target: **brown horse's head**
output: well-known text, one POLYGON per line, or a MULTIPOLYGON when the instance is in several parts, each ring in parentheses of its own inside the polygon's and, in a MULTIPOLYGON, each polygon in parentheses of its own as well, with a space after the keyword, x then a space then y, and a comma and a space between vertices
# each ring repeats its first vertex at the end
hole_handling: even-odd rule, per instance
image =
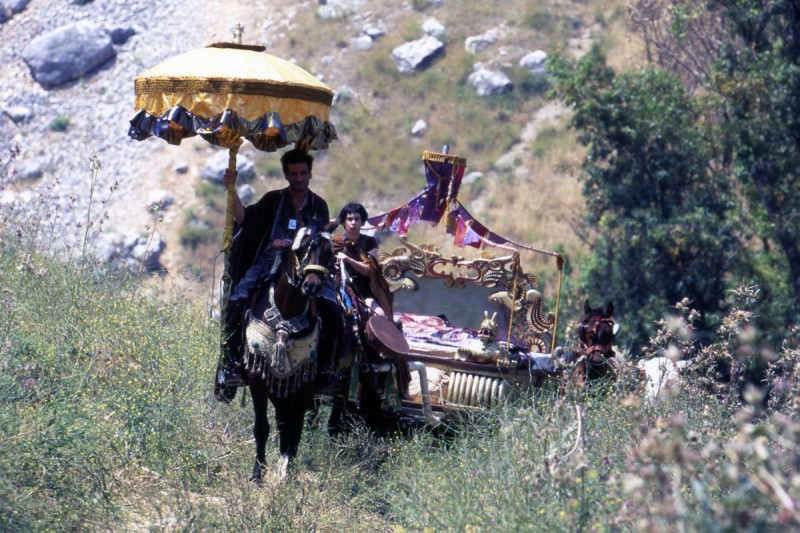
POLYGON ((318 295, 323 285, 333 253, 330 234, 324 232, 324 221, 313 220, 309 225, 298 232, 292 247, 292 257, 289 275, 294 286, 300 286, 303 294, 308 297, 314 297, 318 295))
POLYGON ((613 304, 609 302, 604 311, 602 308, 592 309, 587 299, 584 308, 584 313, 579 322, 578 330, 581 349, 589 365, 597 365, 604 364, 606 360, 614 356, 612 342, 620 327, 613 318, 613 304))

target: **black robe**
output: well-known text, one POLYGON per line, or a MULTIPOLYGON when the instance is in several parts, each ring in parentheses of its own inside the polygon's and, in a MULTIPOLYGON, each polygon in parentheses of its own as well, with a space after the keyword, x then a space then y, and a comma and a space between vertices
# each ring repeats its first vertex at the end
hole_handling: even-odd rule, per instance
MULTIPOLYGON (((235 236, 231 252, 229 268, 229 275, 231 279, 231 287, 235 287, 248 270, 255 262, 262 250, 269 246, 275 220, 281 200, 286 196, 288 188, 268 192, 256 203, 246 207, 244 223, 235 227, 234 232, 235 236)), ((300 212, 300 222, 297 228, 307 226, 314 218, 329 223, 329 205, 319 196, 309 189, 309 197, 307 202, 300 212)))

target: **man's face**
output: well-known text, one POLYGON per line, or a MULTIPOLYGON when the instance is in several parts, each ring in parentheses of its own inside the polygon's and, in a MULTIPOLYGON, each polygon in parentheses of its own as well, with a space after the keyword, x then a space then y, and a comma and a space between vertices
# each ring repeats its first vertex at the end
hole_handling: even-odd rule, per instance
POLYGON ((302 193, 308 190, 308 186, 312 176, 306 163, 290 163, 288 166, 288 172, 285 176, 285 178, 289 184, 290 189, 294 192, 302 193))

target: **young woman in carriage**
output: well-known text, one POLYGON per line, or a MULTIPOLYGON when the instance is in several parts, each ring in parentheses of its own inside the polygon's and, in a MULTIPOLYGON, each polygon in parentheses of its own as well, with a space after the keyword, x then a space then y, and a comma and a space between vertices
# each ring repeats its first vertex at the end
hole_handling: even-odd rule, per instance
MULTIPOLYGON (((356 297, 373 313, 388 317, 392 317, 391 298, 388 286, 381 276, 377 260, 378 244, 376 239, 372 236, 361 234, 361 230, 368 217, 366 209, 360 203, 349 203, 341 209, 338 219, 345 231, 343 235, 335 235, 333 239, 336 260, 343 263, 348 278, 350 288, 356 297)), ((341 287, 341 272, 338 272, 337 286, 341 287)))
POLYGON ((407 342, 394 323, 391 291, 381 272, 377 257, 378 243, 374 237, 362 234, 361 230, 368 217, 366 209, 360 203, 349 203, 341 209, 338 219, 344 230, 343 234, 334 235, 333 242, 335 256, 341 267, 337 268, 336 285, 346 312, 365 335, 365 339, 372 349, 378 352, 384 357, 397 357, 398 380, 403 396, 411 377, 405 358, 408 349, 407 342))

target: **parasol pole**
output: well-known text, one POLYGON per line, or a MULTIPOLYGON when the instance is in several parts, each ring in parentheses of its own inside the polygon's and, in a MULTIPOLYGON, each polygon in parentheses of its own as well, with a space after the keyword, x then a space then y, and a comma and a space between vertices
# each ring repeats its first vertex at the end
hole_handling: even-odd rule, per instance
MULTIPOLYGON (((225 256, 225 260, 223 276, 223 283, 222 300, 226 304, 230 287, 230 277, 229 273, 230 257, 233 241, 234 213, 234 208, 236 193, 235 185, 230 183, 226 185, 227 191, 226 212, 223 239, 223 249, 225 256)), ((239 143, 229 146, 229 152, 228 169, 234 172, 236 171, 238 150, 242 142, 239 138, 239 143)))
MULTIPOLYGON (((223 236, 223 250, 224 256, 221 292, 220 297, 220 352, 217 370, 218 375, 222 370, 225 362, 226 347, 228 342, 226 327, 228 320, 228 303, 231 287, 230 265, 233 240, 234 214, 234 205, 237 192, 234 184, 226 184, 227 191, 225 225, 223 236)), ((237 155, 242 142, 241 138, 238 137, 231 139, 226 143, 229 149, 228 169, 235 172, 237 164, 237 155)))
MULTIPOLYGON (((231 253, 233 241, 234 209, 236 195, 235 184, 226 184, 227 191, 226 212, 223 238, 224 268, 222 278, 222 287, 220 301, 220 318, 221 322, 223 350, 226 341, 224 337, 227 314, 227 307, 231 286, 230 267, 231 253)), ((228 170, 236 173, 238 150, 243 142, 240 136, 236 135, 226 139, 225 145, 229 150, 228 170)), ((242 44, 242 34, 243 28, 241 23, 236 23, 233 36, 233 43, 242 44)))

